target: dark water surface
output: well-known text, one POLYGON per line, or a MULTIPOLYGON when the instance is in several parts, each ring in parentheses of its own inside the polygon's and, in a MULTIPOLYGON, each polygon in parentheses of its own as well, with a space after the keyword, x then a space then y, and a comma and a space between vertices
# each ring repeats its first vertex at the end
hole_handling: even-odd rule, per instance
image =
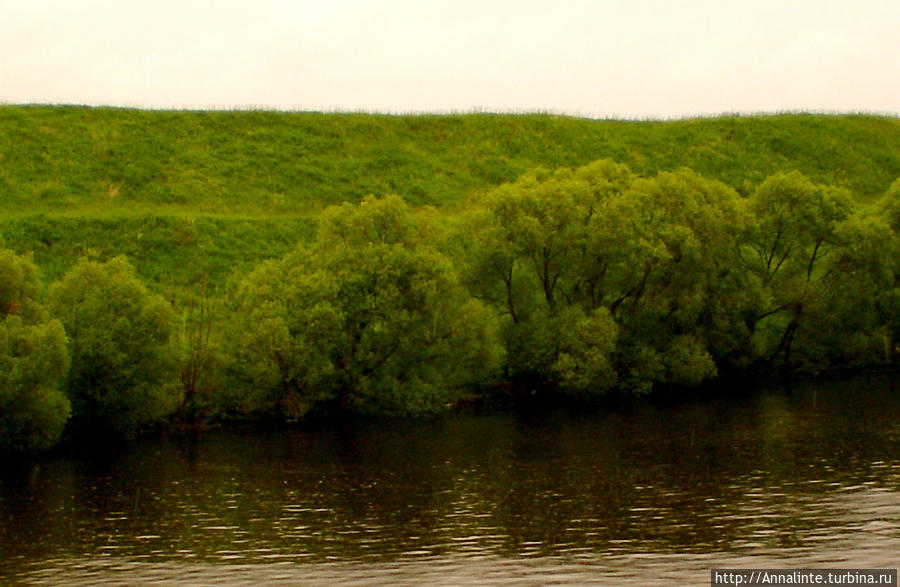
POLYGON ((710 567, 852 568, 897 566, 900 559, 900 392, 885 376, 796 385, 790 394, 775 388, 727 400, 706 400, 659 408, 647 402, 630 408, 581 414, 569 412, 458 414, 420 422, 354 424, 307 431, 213 432, 193 438, 149 439, 90 459, 75 457, 7 468, 0 475, 0 578, 34 584, 162 583, 405 584, 535 584, 558 583, 708 584, 710 567))

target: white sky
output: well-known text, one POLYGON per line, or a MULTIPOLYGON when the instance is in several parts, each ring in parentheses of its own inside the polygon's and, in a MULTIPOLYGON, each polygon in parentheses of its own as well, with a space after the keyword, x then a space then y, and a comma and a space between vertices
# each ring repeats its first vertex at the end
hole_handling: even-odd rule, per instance
POLYGON ((309 110, 446 111, 488 110, 493 111, 543 110, 595 117, 674 117, 716 113, 797 110, 900 113, 900 0, 318 0, 0 0, 0 102, 100 104, 163 108, 269 108, 309 110))

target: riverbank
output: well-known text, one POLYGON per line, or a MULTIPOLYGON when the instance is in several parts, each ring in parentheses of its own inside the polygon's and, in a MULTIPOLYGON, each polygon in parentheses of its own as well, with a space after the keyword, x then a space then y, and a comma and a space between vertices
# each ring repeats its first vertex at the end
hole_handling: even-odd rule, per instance
POLYGON ((13 164, 3 172, 4 206, 21 205, 3 221, 4 249, 0 249, 0 362, 8 366, 0 409, 0 451, 34 452, 54 446, 68 426, 123 438, 172 421, 197 425, 266 420, 290 423, 326 414, 408 417, 444 412, 480 391, 512 387, 514 397, 540 389, 560 402, 692 388, 734 374, 866 369, 893 362, 900 323, 900 179, 900 132, 895 118, 802 115, 636 123, 530 116, 397 117, 260 113, 157 113, 98 109, 1 107, 0 153, 13 164), (324 180, 345 196, 341 202, 306 197, 324 180), (385 182, 377 196, 356 193, 373 177, 385 182), (516 172, 475 175, 473 164, 516 172), (421 194, 402 181, 419 177, 421 194), (614 146, 619 158, 602 158, 614 146))
MULTIPOLYGON (((36 463, 64 460, 106 460, 131 447, 166 440, 198 442, 205 436, 268 435, 337 433, 362 427, 399 428, 441 426, 448 417, 495 417, 531 420, 553 413, 567 418, 622 417, 647 410, 677 413, 692 406, 738 405, 759 394, 761 390, 787 397, 806 394, 809 389, 852 386, 858 381, 867 381, 896 394, 900 372, 894 368, 838 370, 827 374, 796 374, 790 377, 772 377, 759 373, 754 377, 740 377, 708 381, 697 387, 662 389, 646 396, 618 393, 595 397, 561 396, 557 393, 521 388, 514 392, 510 386, 501 386, 492 391, 474 394, 447 411, 411 417, 360 415, 335 410, 315 413, 300 421, 287 422, 279 418, 250 419, 210 422, 191 422, 170 420, 132 437, 111 439, 107 431, 71 428, 52 450, 39 453, 7 456, 7 464, 24 470, 36 463)), ((863 393, 858 401, 866 401, 863 393)))

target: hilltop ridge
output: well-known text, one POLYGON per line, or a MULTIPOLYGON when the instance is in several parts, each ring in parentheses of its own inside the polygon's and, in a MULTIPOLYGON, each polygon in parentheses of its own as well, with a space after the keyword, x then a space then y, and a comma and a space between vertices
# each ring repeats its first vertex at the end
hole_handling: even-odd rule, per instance
POLYGON ((467 195, 514 179, 531 167, 575 167, 600 158, 611 158, 644 175, 686 166, 745 193, 775 171, 798 170, 814 180, 849 188, 863 201, 880 195, 900 172, 900 119, 867 115, 790 114, 765 116, 732 116, 666 121, 594 120, 535 114, 392 115, 249 111, 151 111, 105 108, 34 106, 0 106, 0 187, 4 212, 36 210, 55 213, 94 209, 115 210, 145 207, 227 214, 273 214, 310 211, 337 202, 356 201, 369 194, 397 193, 413 204, 447 205, 459 202, 467 195))
POLYGON ((530 168, 574 167, 608 157, 645 176, 685 167, 729 185, 745 196, 773 172, 798 170, 814 181, 847 188, 862 202, 877 200, 900 173, 900 119, 885 116, 797 114, 717 117, 666 121, 594 120, 544 114, 405 115, 258 111, 156 111, 68 106, 5 106, 0 108, 0 230, 8 246, 20 252, 33 251, 47 278, 56 278, 80 256, 104 258, 123 253, 133 258, 141 274, 159 283, 182 284, 210 276, 215 283, 234 269, 247 269, 260 260, 281 255, 297 241, 312 236, 318 213, 328 205, 395 193, 410 203, 454 211, 470 197, 515 179, 530 168))

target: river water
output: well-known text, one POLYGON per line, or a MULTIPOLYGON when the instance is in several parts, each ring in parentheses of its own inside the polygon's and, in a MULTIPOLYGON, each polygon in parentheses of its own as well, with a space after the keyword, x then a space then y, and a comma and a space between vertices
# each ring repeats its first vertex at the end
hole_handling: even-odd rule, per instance
POLYGON ((0 475, 0 580, 36 584, 485 584, 709 584, 710 568, 896 568, 900 559, 900 392, 887 377, 867 377, 763 389, 735 397, 686 401, 663 406, 648 402, 579 414, 571 410, 460 413, 414 422, 347 423, 309 430, 210 432, 195 438, 159 438, 6 468, 0 475))

